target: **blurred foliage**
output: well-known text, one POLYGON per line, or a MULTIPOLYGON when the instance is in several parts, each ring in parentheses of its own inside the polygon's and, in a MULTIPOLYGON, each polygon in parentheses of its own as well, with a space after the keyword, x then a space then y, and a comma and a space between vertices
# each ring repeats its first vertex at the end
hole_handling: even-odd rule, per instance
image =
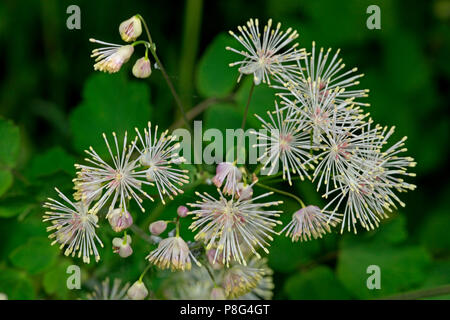
MULTIPOLYGON (((397 125, 397 137, 407 135, 409 152, 417 161, 417 190, 401 197, 407 205, 371 233, 362 231, 356 235, 334 233, 314 242, 292 243, 289 238, 277 237, 271 247, 269 262, 275 273, 275 298, 318 299, 378 298, 414 289, 429 288, 450 282, 450 225, 449 206, 450 190, 448 170, 449 120, 448 111, 450 6, 447 0, 422 1, 412 4, 407 1, 375 1, 381 9, 381 30, 366 29, 366 8, 374 1, 364 0, 335 1, 263 0, 256 3, 236 0, 203 2, 203 12, 190 11, 195 17, 185 19, 183 10, 168 10, 168 6, 184 9, 184 1, 148 2, 133 0, 111 4, 108 0, 78 1, 82 17, 81 30, 67 30, 66 25, 66 8, 73 3, 67 0, 29 1, 26 7, 21 2, 6 0, 0 3, 0 67, 1 71, 0 104, 0 290, 11 299, 53 298, 57 299, 80 298, 83 294, 65 287, 67 265, 81 265, 84 292, 107 277, 133 282, 145 267, 144 257, 151 248, 133 233, 134 253, 129 259, 121 259, 112 253, 111 242, 114 233, 104 227, 99 234, 105 245, 100 264, 82 265, 80 260, 65 257, 56 247, 51 247, 42 220, 42 204, 48 196, 55 197, 54 186, 69 193, 74 172, 73 163, 83 160, 83 151, 91 145, 106 153, 101 134, 116 131, 121 140, 126 129, 131 135, 136 127, 144 127, 148 120, 168 128, 179 116, 160 72, 156 69, 148 81, 132 79, 130 71, 134 59, 144 54, 136 50, 131 61, 116 76, 94 73, 89 55, 94 46, 87 41, 91 36, 110 42, 119 42, 118 26, 121 21, 138 12, 147 19, 160 56, 178 90, 183 93, 195 84, 193 95, 185 98, 193 107, 205 99, 214 101, 198 119, 204 119, 204 128, 239 128, 251 81, 245 76, 237 85, 238 70, 227 65, 240 57, 224 49, 237 43, 225 32, 244 23, 249 17, 259 17, 262 22, 270 18, 298 29, 300 45, 309 50, 314 39, 319 46, 339 48, 347 67, 357 66, 365 75, 360 86, 370 89, 370 111, 375 121, 385 125, 397 125), (184 22, 201 19, 200 35, 185 34, 185 40, 200 38, 194 73, 179 81, 180 70, 191 70, 188 59, 180 59, 184 22), (381 290, 368 290, 366 285, 368 265, 379 265, 381 269, 381 290)), ((178 205, 194 201, 194 190, 207 190, 213 187, 189 185, 184 195, 164 206, 157 202, 148 205, 145 215, 133 208, 136 223, 146 229, 154 219, 173 217, 178 205)), ((258 85, 251 101, 247 128, 259 125, 253 113, 263 115, 274 107, 273 89, 258 85)), ((292 188, 309 203, 321 205, 323 201, 309 182, 296 182, 292 188)), ((150 271, 145 284, 156 292, 164 276, 150 271)), ((281 218, 285 223, 298 208, 288 199, 284 199, 285 214, 281 218)), ((185 222, 181 232, 188 240, 193 238, 185 222)), ((291 188, 286 184, 280 183, 279 188, 291 188)))

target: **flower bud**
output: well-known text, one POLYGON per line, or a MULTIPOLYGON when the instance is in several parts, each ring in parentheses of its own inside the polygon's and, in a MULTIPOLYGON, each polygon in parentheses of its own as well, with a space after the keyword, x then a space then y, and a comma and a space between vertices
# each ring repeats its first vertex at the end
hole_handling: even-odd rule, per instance
POLYGON ((114 253, 118 253, 120 257, 125 258, 129 256, 133 253, 133 251, 131 247, 131 242, 132 242, 131 238, 128 234, 125 238, 114 238, 112 242, 113 247, 113 251, 114 253))
POLYGON ((213 300, 226 300, 225 291, 220 287, 217 287, 213 288, 210 294, 210 298, 213 300))
POLYGON ((211 249, 206 251, 206 256, 208 260, 208 261, 214 270, 218 270, 223 268, 223 262, 222 264, 223 254, 221 253, 217 254, 217 258, 216 255, 217 250, 215 249, 211 249))
POLYGON ((140 36, 142 32, 142 28, 140 19, 136 16, 134 16, 129 19, 122 22, 119 27, 119 32, 121 37, 125 42, 129 42, 134 41, 140 36))
POLYGON ((112 228, 115 232, 120 232, 126 229, 132 225, 133 223, 133 219, 130 213, 120 208, 116 209, 114 209, 108 213, 108 220, 112 228))
POLYGON ((152 71, 151 69, 151 65, 150 60, 146 57, 142 57, 137 60, 134 65, 132 69, 132 72, 135 77, 140 78, 146 78, 150 76, 152 71))
POLYGON ((188 211, 189 211, 187 207, 183 206, 179 206, 177 209, 177 213, 179 217, 183 218, 187 216, 188 211))
POLYGON ((0 293, 0 300, 8 300, 8 298, 6 294, 4 293, 0 293))
POLYGON ((161 220, 153 222, 149 227, 149 230, 151 234, 157 236, 159 235, 166 230, 167 227, 167 223, 164 221, 162 220, 161 220))
POLYGON ((237 194, 240 200, 246 200, 251 199, 253 194, 253 190, 251 186, 250 185, 246 185, 246 187, 243 183, 239 183, 238 185, 238 189, 237 194))
POLYGON ((128 297, 133 300, 142 300, 148 295, 148 291, 144 284, 141 280, 138 280, 128 289, 127 294, 128 297))

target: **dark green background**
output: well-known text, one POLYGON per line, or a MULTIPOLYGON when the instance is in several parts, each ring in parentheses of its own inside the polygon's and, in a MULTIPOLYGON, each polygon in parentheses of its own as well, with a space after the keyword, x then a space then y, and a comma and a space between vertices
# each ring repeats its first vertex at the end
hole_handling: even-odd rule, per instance
MULTIPOLYGON (((238 57, 223 49, 227 44, 237 44, 225 33, 254 16, 264 22, 270 17, 298 30, 300 46, 310 50, 313 39, 319 46, 339 48, 348 68, 356 66, 365 74, 360 87, 370 89, 370 112, 377 123, 397 126, 396 139, 407 135, 408 153, 417 160, 416 190, 400 197, 406 204, 375 232, 361 231, 357 236, 332 234, 319 241, 292 244, 288 239, 279 237, 273 244, 269 258, 275 273, 275 298, 306 299, 363 299, 389 296, 416 289, 430 288, 450 283, 450 236, 448 165, 449 121, 448 113, 450 1, 324 1, 277 0, 248 1, 191 1, 188 7, 184 1, 56 1, 21 1, 3 0, 0 5, 0 149, 0 290, 13 299, 54 298, 78 298, 84 295, 78 291, 69 292, 65 286, 65 268, 73 262, 49 244, 42 219, 41 203, 49 196, 55 197, 54 185, 69 193, 74 172, 73 163, 83 159, 82 151, 90 145, 100 146, 102 132, 132 130, 134 126, 143 127, 148 119, 164 128, 179 118, 168 90, 159 71, 155 69, 149 80, 139 81, 133 78, 130 71, 135 60, 143 54, 140 47, 118 74, 112 76, 94 73, 90 52, 95 46, 87 41, 91 37, 119 44, 118 24, 138 12, 146 18, 159 54, 186 105, 192 107, 208 97, 214 104, 202 115, 205 127, 238 128, 249 89, 248 79, 240 86, 235 84, 238 70, 227 66, 238 57), (366 268, 373 264, 381 266, 381 290, 369 291, 366 286, 366 268), (67 30, 66 7, 77 3, 81 9, 81 30, 67 30), (381 30, 368 30, 366 9, 372 3, 381 7, 381 30)), ((82 267, 84 290, 107 277, 119 277, 133 282, 145 267, 144 257, 149 249, 136 236, 133 256, 123 261, 111 253, 111 233, 104 227, 101 236, 105 243, 101 263, 82 267)), ((134 212, 145 229, 151 219, 174 216, 177 204, 192 201, 192 192, 165 207, 151 203, 145 215, 134 212)), ((249 113, 263 113, 273 107, 273 91, 260 85, 255 91, 249 113)), ((309 203, 324 204, 309 183, 298 183, 292 188, 309 203)), ((157 292, 164 275, 153 272, 146 280, 148 287, 157 292)), ((286 213, 282 219, 285 223, 298 207, 284 198, 286 213)), ((249 128, 258 124, 252 115, 248 122, 249 128)))

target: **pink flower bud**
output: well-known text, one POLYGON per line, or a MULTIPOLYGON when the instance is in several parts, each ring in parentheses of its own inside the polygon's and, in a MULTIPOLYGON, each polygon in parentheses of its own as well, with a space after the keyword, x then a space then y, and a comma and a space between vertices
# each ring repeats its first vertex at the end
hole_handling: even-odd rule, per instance
POLYGON ((167 227, 167 223, 164 221, 162 220, 161 220, 153 222, 149 227, 149 230, 151 234, 157 236, 159 235, 166 230, 167 227))
POLYGON ((141 280, 138 280, 128 289, 127 294, 128 297, 133 300, 142 300, 148 295, 148 291, 144 284, 141 280))
POLYGON ((146 78, 150 76, 152 71, 151 69, 151 65, 150 60, 146 57, 142 57, 137 60, 134 65, 132 69, 132 72, 135 77, 140 78, 146 78))
POLYGON ((226 300, 225 292, 223 288, 218 287, 214 287, 216 288, 213 288, 210 294, 210 298, 213 300, 226 300))
POLYGON ((253 190, 251 186, 249 185, 244 186, 244 184, 243 183, 239 183, 238 186, 238 190, 237 194, 239 199, 242 200, 246 200, 251 199, 253 194, 253 190))
POLYGON ((125 238, 114 238, 112 242, 113 246, 113 251, 114 253, 118 253, 120 257, 125 258, 129 256, 133 253, 133 251, 131 247, 131 238, 128 234, 125 238))
POLYGON ((122 22, 119 27, 119 32, 121 37, 125 42, 129 42, 134 41, 140 36, 142 32, 142 28, 140 19, 136 16, 134 16, 122 22))
POLYGON ((187 216, 187 214, 189 211, 187 207, 183 206, 179 206, 177 209, 177 213, 179 217, 183 218, 187 216))
POLYGON ((133 223, 133 219, 131 215, 128 211, 124 211, 124 210, 119 208, 113 210, 108 213, 108 220, 112 228, 115 232, 120 232, 126 229, 132 225, 133 223))

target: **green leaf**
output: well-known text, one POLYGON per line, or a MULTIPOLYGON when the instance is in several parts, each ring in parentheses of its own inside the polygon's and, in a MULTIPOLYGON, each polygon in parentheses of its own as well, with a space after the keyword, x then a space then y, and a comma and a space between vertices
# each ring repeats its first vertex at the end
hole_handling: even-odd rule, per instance
POLYGON ((0 119, 0 167, 6 167, 11 168, 15 166, 18 157, 20 144, 20 132, 18 127, 14 125, 11 121, 1 118, 0 119))
POLYGON ((31 238, 28 242, 21 246, 15 249, 9 256, 11 261, 14 266, 21 268, 27 271, 31 274, 36 274, 50 267, 55 261, 58 255, 58 249, 55 247, 50 245, 50 241, 45 238, 31 238))
POLYGON ((208 47, 199 62, 197 73, 197 87, 200 94, 206 97, 223 97, 230 93, 236 84, 239 73, 238 72, 237 67, 233 68, 228 64, 239 59, 239 56, 225 49, 228 46, 234 46, 236 43, 234 39, 228 34, 223 33, 218 35, 208 47))
POLYGON ((0 196, 2 196, 11 186, 13 182, 13 177, 10 171, 8 170, 6 170, 0 169, 0 196))
POLYGON ((35 294, 34 289, 32 283, 28 277, 24 273, 11 269, 0 269, 0 292, 6 294, 9 300, 31 300, 35 298, 35 294))
POLYGON ((350 299, 351 297, 347 290, 343 286, 336 277, 332 270, 328 267, 324 266, 319 266, 311 270, 294 275, 287 279, 285 283, 284 290, 289 299, 305 300, 336 299, 350 299))
POLYGON ((43 280, 43 285, 44 289, 47 294, 52 295, 59 299, 66 299, 70 296, 70 291, 67 287, 67 278, 70 276, 67 272, 67 267, 72 264, 68 261, 64 261, 45 273, 43 280))
POLYGON ((214 128, 221 130, 224 135, 227 129, 236 129, 241 127, 242 117, 233 104, 225 103, 220 103, 211 106, 205 113, 204 123, 206 127, 202 130, 214 128))
POLYGON ((344 248, 340 252, 338 260, 337 271, 338 278, 350 292, 359 298, 364 299, 388 296, 400 292, 409 290, 420 284, 425 280, 427 273, 427 269, 430 263, 430 258, 427 252, 422 247, 412 246, 392 247, 376 243, 372 244, 368 243, 344 248), (372 265, 379 266, 381 275, 381 289, 377 289, 369 290, 367 286, 367 280, 373 273, 367 273, 367 268, 372 265))
POLYGON ((59 172, 64 172, 72 176, 75 174, 74 164, 75 162, 75 158, 67 153, 65 150, 58 146, 50 149, 45 152, 45 153, 34 156, 31 161, 27 169, 26 174, 29 178, 33 179, 50 175, 59 172))
POLYGON ((134 138, 134 128, 136 127, 141 129, 147 126, 147 123, 150 119, 150 96, 148 88, 144 82, 127 81, 118 75, 97 74, 91 76, 86 83, 83 92, 83 102, 70 114, 70 121, 73 134, 74 144, 77 150, 82 151, 91 146, 101 155, 105 155, 108 152, 101 134, 106 133, 111 142, 112 137, 111 133, 116 132, 121 146, 125 130, 134 138))

